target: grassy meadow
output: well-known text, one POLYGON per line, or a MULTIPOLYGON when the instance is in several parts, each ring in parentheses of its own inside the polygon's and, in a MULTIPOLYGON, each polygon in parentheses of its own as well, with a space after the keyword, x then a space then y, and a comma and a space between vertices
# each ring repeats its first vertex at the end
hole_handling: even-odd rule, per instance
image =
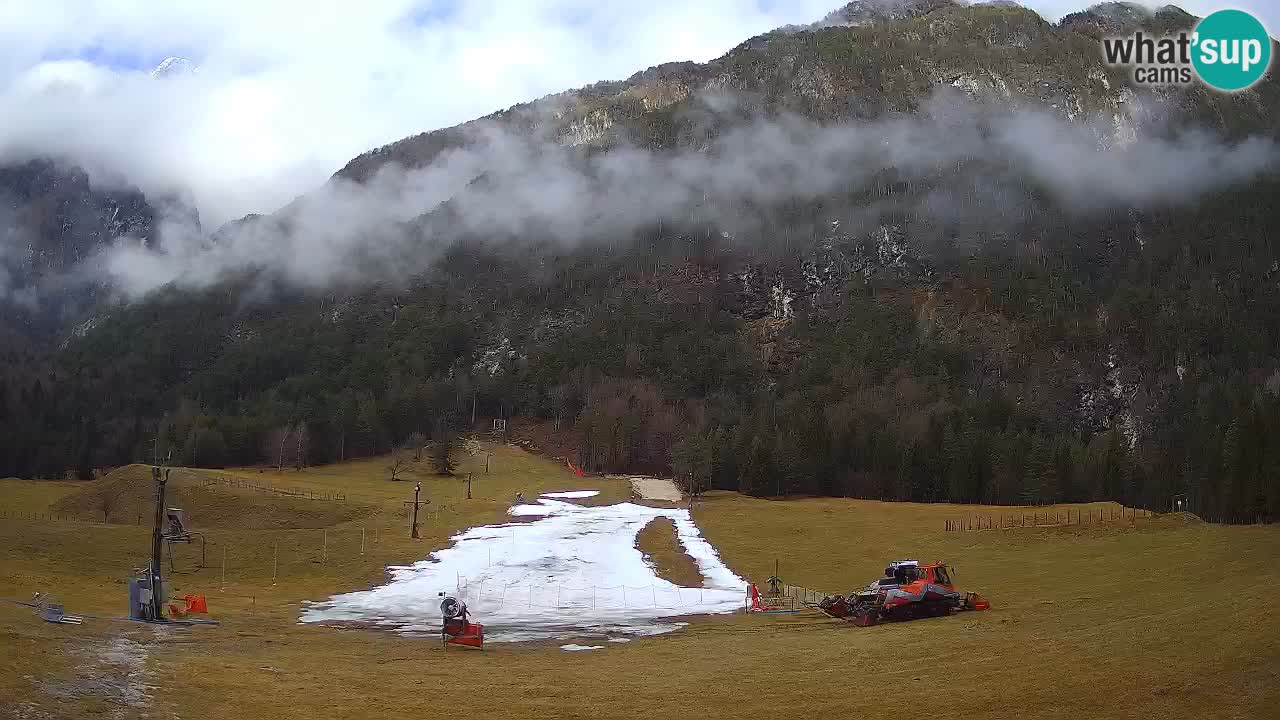
MULTIPOLYGON (((682 631, 583 653, 564 653, 554 644, 491 645, 479 653, 373 630, 303 626, 296 622, 301 602, 379 583, 385 566, 421 559, 460 529, 501 520, 518 490, 531 499, 543 491, 594 488, 603 492, 590 503, 624 500, 630 491, 622 479, 576 478, 556 463, 505 445, 484 445, 476 455, 462 454, 458 478, 437 478, 425 462, 409 463, 394 483, 383 458, 298 470, 174 470, 170 505, 187 507, 193 528, 207 535, 207 567, 194 572, 195 548, 178 548, 171 593, 204 593, 219 627, 161 628, 89 618, 79 627, 42 623, 28 607, 0 602, 0 718, 98 717, 273 718, 281 716, 415 718, 441 716, 599 718, 673 714, 724 717, 926 711, 952 716, 1011 718, 1275 717, 1280 701, 1280 625, 1270 601, 1279 580, 1280 528, 1215 526, 1174 515, 1081 526, 945 533, 945 522, 985 508, 827 499, 772 501, 711 492, 693 512, 703 532, 737 573, 762 584, 777 563, 787 583, 840 592, 873 579, 890 558, 945 559, 956 567, 958 586, 983 592, 993 603, 992 611, 861 629, 808 612, 782 616, 741 615, 695 618, 682 631), (346 502, 298 500, 214 481, 214 477, 346 495, 346 502), (420 516, 421 540, 410 540, 405 505, 417 480, 430 501, 420 516), (467 472, 473 473, 472 500, 465 499, 467 472)), ((149 500, 149 468, 131 465, 91 484, 0 480, 0 598, 27 601, 35 591, 50 592, 73 612, 106 618, 125 614, 126 574, 146 559, 149 531, 136 517, 149 500), (109 524, 94 493, 113 482, 122 485, 109 524)), ((666 526, 654 522, 638 541, 665 577, 688 578, 692 570, 666 526)))

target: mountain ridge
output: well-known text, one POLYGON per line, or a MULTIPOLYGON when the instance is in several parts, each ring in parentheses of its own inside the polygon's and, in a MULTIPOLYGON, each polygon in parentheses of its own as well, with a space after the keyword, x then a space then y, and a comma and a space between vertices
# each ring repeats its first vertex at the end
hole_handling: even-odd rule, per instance
MULTIPOLYGON (((218 229, 216 248, 228 253, 243 233, 261 233, 247 249, 268 254, 288 232, 311 233, 313 255, 353 234, 369 236, 344 265, 405 270, 364 283, 289 284, 264 256, 228 276, 162 287, 8 377, 10 417, 40 420, 12 426, 21 450, 0 460, 14 475, 50 474, 137 458, 153 437, 180 455, 195 438, 222 437, 226 462, 261 462, 270 439, 285 431, 309 438, 297 462, 320 462, 390 450, 415 433, 473 429, 490 418, 531 419, 550 424, 589 469, 673 471, 692 481, 759 494, 819 493, 933 501, 1043 502, 1103 497, 1159 509, 1172 492, 1188 493, 1203 516, 1235 521, 1280 517, 1280 491, 1265 470, 1280 461, 1263 439, 1280 421, 1280 302, 1257 289, 1277 286, 1280 259, 1268 239, 1276 179, 1260 171, 1174 192, 1204 151, 1224 162, 1267 150, 1280 97, 1274 77, 1244 95, 1222 96, 1200 88, 1138 93, 1119 70, 1103 68, 1093 23, 1052 24, 1021 8, 939 4, 927 14, 884 22, 766 34, 706 64, 675 63, 528 103, 459 126, 416 135, 354 158, 319 191, 276 212, 218 229), (625 167, 716 173, 702 158, 760 160, 728 176, 768 175, 741 195, 694 183, 677 186, 687 196, 613 232, 564 242, 555 213, 504 217, 508 208, 485 204, 522 183, 544 205, 558 189, 540 184, 545 167, 569 174, 569 188, 599 204, 590 182, 608 180, 614 150, 625 167), (335 205, 360 220, 367 214, 352 199, 422 177, 445 155, 470 161, 436 204, 378 213, 373 224, 323 226, 305 213, 335 205), (926 156, 900 154, 882 171, 855 174, 861 132, 926 156), (788 185, 789 154, 800 153, 808 173, 838 158, 835 176, 858 181, 788 185), (1126 183, 1102 182, 1124 170, 1099 162, 1059 177, 1056 165, 1118 156, 1153 170, 1126 183), (514 171, 483 165, 511 149, 532 158, 514 171), (1179 131, 1208 126, 1228 141, 1198 145, 1179 131), (983 157, 992 136, 1014 156, 983 157), (1070 191, 1107 201, 1073 208, 1070 191), (1182 168, 1157 162, 1163 153, 1188 159, 1182 168), (485 155, 497 127, 504 143, 485 155)), ((282 260, 309 270, 308 258, 286 246, 282 260)), ((653 197, 622 181, 633 203, 653 197)))

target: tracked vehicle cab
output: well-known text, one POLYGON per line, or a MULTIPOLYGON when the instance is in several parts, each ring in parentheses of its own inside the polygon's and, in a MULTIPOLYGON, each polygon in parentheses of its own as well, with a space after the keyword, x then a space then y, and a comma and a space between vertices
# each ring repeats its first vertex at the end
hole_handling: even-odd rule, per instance
POLYGON ((885 577, 879 581, 880 588, 892 585, 907 585, 919 579, 920 575, 919 562, 912 560, 892 561, 885 569, 885 577))
POLYGON ((893 561, 885 568, 885 576, 874 583, 872 587, 879 588, 900 587, 907 586, 920 582, 952 588, 954 584, 950 567, 942 562, 921 565, 918 561, 910 560, 893 561))

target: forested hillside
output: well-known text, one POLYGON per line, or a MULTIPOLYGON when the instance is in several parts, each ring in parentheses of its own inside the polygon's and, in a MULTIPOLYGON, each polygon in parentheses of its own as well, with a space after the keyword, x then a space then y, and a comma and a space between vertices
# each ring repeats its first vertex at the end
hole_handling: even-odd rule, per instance
MULTIPOLYGON (((1237 96, 1193 88, 1152 94, 1129 88, 1123 71, 1102 66, 1096 38, 1126 19, 1104 8, 1052 25, 1019 8, 928 2, 902 17, 779 32, 753 39, 711 63, 666 66, 499 113, 482 126, 536 139, 599 182, 618 182, 599 158, 624 150, 682 167, 685 158, 766 155, 759 138, 784 137, 785 159, 802 150, 833 161, 821 184, 791 183, 768 176, 741 193, 710 172, 701 196, 621 226, 612 207, 567 242, 552 218, 514 229, 490 206, 493 231, 469 208, 512 181, 497 172, 476 178, 450 202, 394 225, 396 263, 430 255, 431 261, 390 276, 307 285, 265 262, 196 286, 177 281, 140 299, 102 305, 88 328, 50 349, 9 349, 0 382, 0 475, 55 476, 169 453, 182 465, 314 464, 379 453, 508 419, 552 433, 590 470, 672 472, 692 483, 760 495, 823 494, 926 501, 1025 503, 1111 499, 1162 511, 1180 493, 1207 519, 1249 522, 1280 517, 1280 361, 1280 255, 1275 167, 1230 173, 1219 167, 1175 167, 1143 176, 1134 167, 1164 167, 1141 154, 1146 146, 1203 160, 1199 131, 1264 160, 1276 139, 1280 89, 1273 77, 1237 96), (1022 128, 1088 126, 1104 160, 1092 166, 1022 128), (884 167, 869 167, 866 144, 832 134, 865 127, 924 156, 892 154, 884 167), (983 151, 992 135, 1019 151, 994 157, 983 151), (1140 161, 1127 171, 1106 153, 1140 161)), ((351 161, 334 182, 372 184, 386 168, 429 169, 482 140, 470 124, 397 142, 351 161)), ((301 204, 243 226, 294 225, 301 204)), ((1166 9, 1147 26, 1188 27, 1192 17, 1166 9)))

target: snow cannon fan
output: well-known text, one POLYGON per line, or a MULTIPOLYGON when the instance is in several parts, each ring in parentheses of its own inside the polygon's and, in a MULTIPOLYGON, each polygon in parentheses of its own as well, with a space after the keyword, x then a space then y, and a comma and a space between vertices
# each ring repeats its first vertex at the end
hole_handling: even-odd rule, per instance
POLYGON ((464 602, 441 592, 437 596, 443 598, 440 605, 442 616, 442 643, 482 648, 484 637, 484 628, 482 624, 468 622, 468 611, 464 602))

